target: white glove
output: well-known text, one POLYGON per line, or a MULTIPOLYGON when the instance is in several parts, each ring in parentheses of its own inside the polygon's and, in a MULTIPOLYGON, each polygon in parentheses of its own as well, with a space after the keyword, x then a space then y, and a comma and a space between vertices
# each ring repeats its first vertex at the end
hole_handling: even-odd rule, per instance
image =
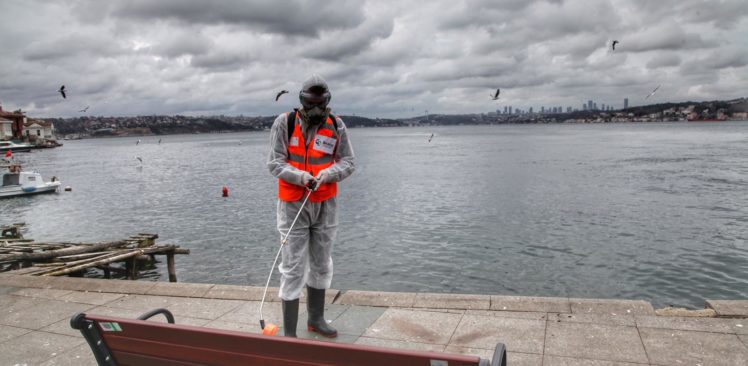
POLYGON ((330 180, 331 179, 329 174, 328 171, 324 170, 323 170, 319 172, 316 178, 319 183, 322 184, 327 183, 331 183, 330 180))
POLYGON ((308 188, 313 191, 317 189, 318 183, 317 179, 307 172, 304 172, 302 176, 302 185, 307 188, 308 188))

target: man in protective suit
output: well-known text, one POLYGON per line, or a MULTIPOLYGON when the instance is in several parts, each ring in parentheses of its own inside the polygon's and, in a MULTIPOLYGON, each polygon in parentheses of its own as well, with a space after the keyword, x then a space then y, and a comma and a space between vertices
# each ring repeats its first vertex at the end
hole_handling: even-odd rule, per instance
POLYGON ((279 296, 282 300, 284 331, 285 336, 296 337, 299 299, 305 286, 307 291, 308 329, 327 337, 337 337, 337 331, 324 320, 325 290, 330 287, 333 273, 332 246, 336 236, 338 222, 337 201, 337 183, 351 175, 354 170, 354 155, 343 121, 330 113, 329 103, 331 96, 327 83, 320 75, 314 74, 303 83, 299 96, 301 108, 278 116, 271 127, 270 153, 267 164, 272 175, 278 179, 277 227, 282 236, 288 231, 308 193, 309 197, 282 250, 282 261, 279 267, 281 278, 279 296))

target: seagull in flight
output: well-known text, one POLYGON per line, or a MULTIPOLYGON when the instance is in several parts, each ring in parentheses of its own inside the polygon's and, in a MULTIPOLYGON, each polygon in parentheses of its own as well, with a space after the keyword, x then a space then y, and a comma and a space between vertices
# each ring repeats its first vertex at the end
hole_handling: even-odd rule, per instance
POLYGON ((136 157, 136 159, 140 161, 141 165, 143 162, 143 161, 141 157, 136 157))
POLYGON ((65 87, 63 84, 58 91, 62 96, 65 100, 66 98, 66 94, 65 87))
POLYGON ((431 141, 434 136, 433 132, 429 138, 428 142, 430 143, 431 141))
POLYGON ((499 99, 500 89, 497 89, 495 95, 490 95, 492 96, 492 100, 496 100, 499 99))
POLYGON ((136 145, 138 145, 141 141, 139 138, 136 142, 136 145))
POLYGON ((655 95, 655 94, 660 87, 662 85, 658 85, 652 92, 645 97, 645 99, 647 99, 652 96, 655 95))
POLYGON ((279 101, 278 100, 283 94, 290 93, 286 90, 283 90, 279 92, 276 96, 275 101, 279 101))
POLYGON ((619 41, 615 40, 613 40, 612 45, 612 50, 615 51, 615 47, 617 43, 618 45, 619 41))
POLYGON ((81 110, 78 111, 82 113, 88 112, 87 111, 89 108, 89 106, 87 106, 81 110))

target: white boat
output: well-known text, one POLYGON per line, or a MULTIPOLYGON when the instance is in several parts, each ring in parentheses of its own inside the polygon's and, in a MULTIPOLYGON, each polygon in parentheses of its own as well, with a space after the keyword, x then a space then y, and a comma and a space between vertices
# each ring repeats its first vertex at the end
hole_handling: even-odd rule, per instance
POLYGON ((33 172, 22 171, 20 165, 13 164, 8 166, 8 170, 2 173, 2 186, 0 186, 0 198, 28 195, 42 193, 57 192, 62 183, 53 178, 53 182, 47 182, 43 181, 42 177, 39 173, 33 172))
POLYGON ((33 146, 32 145, 24 144, 18 144, 11 141, 0 141, 0 152, 5 152, 9 150, 13 152, 30 152, 33 146))

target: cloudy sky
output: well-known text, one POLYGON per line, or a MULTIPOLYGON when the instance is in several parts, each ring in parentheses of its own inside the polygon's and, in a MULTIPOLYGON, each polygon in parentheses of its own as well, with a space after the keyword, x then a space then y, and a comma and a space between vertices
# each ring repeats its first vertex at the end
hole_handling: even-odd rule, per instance
POLYGON ((3 0, 0 4, 0 104, 7 110, 21 108, 34 117, 76 116, 87 105, 91 115, 189 114, 271 115, 286 111, 298 104, 297 94, 302 80, 315 71, 327 79, 333 95, 332 106, 337 113, 377 117, 405 117, 433 113, 491 112, 508 104, 515 107, 570 106, 578 108, 589 99, 621 108, 625 96, 632 106, 667 101, 727 99, 748 96, 748 11, 744 0, 631 0, 377 1, 333 0, 321 1, 197 0, 65 1, 3 0), (497 87, 502 89, 500 101, 491 101, 489 96, 497 87), (69 95, 64 101, 56 91, 64 83, 69 95), (292 92, 275 102, 275 93, 284 88, 292 92), (645 102, 644 97, 660 83, 659 93, 645 102), (613 39, 620 41, 614 52, 609 49, 613 39))

